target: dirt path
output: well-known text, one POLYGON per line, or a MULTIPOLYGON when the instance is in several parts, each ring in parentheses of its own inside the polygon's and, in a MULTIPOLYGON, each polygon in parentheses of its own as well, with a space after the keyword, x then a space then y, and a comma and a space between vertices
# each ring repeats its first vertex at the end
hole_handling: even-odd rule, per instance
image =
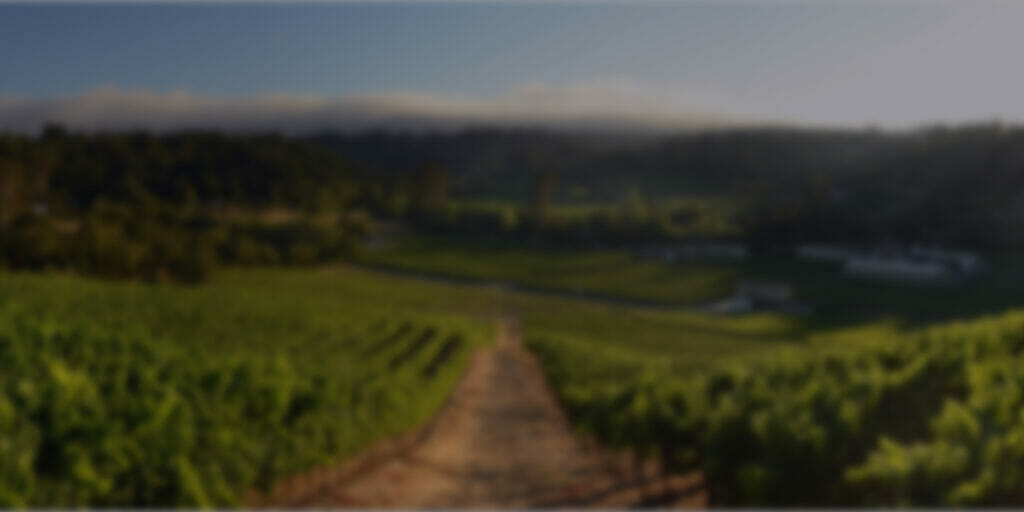
POLYGON ((577 507, 584 506, 619 507, 643 505, 704 507, 705 503, 698 475, 661 478, 650 464, 640 473, 622 457, 599 449, 575 437, 535 358, 523 348, 517 321, 508 318, 494 347, 477 352, 450 399, 430 426, 391 451, 366 457, 339 477, 321 478, 313 488, 275 504, 286 506, 384 508, 412 508, 577 507))

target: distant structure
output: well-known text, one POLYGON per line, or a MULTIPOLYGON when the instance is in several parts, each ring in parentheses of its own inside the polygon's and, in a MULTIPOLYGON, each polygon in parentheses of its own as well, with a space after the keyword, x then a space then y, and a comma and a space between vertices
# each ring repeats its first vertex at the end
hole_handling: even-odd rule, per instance
POLYGON ((860 256, 847 259, 842 271, 849 276, 880 279, 885 280, 924 283, 936 283, 953 280, 954 274, 950 267, 941 262, 925 260, 908 259, 902 257, 860 256))
POLYGON ((969 275, 977 273, 984 270, 985 265, 983 260, 979 255, 964 251, 953 251, 930 247, 915 246, 911 247, 909 254, 913 257, 928 259, 944 263, 952 268, 954 271, 964 275, 969 275))
POLYGON ((841 263, 844 274, 851 277, 910 284, 940 285, 955 284, 981 273, 986 267, 984 260, 975 253, 916 245, 905 248, 896 245, 880 246, 871 251, 854 249, 841 246, 809 244, 798 246, 795 252, 798 257, 805 260, 834 262, 841 263))
POLYGON ((976 254, 963 251, 954 251, 931 247, 913 246, 906 250, 880 252, 852 257, 846 260, 843 268, 844 274, 854 277, 903 283, 931 285, 947 285, 956 284, 975 276, 986 268, 983 259, 976 254))

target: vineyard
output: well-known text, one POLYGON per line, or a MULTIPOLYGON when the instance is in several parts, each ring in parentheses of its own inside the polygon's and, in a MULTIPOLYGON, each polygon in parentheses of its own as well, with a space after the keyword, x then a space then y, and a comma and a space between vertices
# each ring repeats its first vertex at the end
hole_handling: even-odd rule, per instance
POLYGON ((896 336, 869 336, 861 340, 823 340, 803 348, 780 350, 775 356, 717 365, 699 372, 677 370, 669 352, 660 357, 586 339, 535 337, 528 342, 545 363, 549 377, 579 427, 596 435, 607 444, 633 450, 640 455, 658 457, 667 467, 681 470, 698 468, 704 473, 712 505, 948 505, 967 506, 1018 505, 1024 501, 1024 413, 1024 313, 1013 314, 909 332, 896 336))
POLYGON ((882 322, 836 331, 803 331, 786 318, 770 315, 721 318, 674 310, 649 310, 389 276, 342 267, 311 270, 265 269, 233 270, 199 287, 104 282, 63 275, 4 274, 0 295, 0 506, 229 506, 247 503, 252 493, 270 493, 282 479, 345 460, 380 439, 407 432, 434 416, 466 367, 472 350, 496 336, 492 318, 512 312, 521 317, 525 337, 578 429, 593 434, 607 446, 661 459, 660 466, 681 474, 699 470, 712 505, 965 505, 1016 505, 1024 501, 1019 484, 1024 473, 1024 312, 908 330, 882 322))
POLYGON ((280 478, 347 457, 378 439, 403 432, 428 420, 438 409, 466 365, 470 351, 493 336, 492 324, 442 312, 416 314, 393 303, 386 288, 362 278, 323 280, 321 275, 266 271, 238 275, 204 287, 167 287, 128 283, 106 283, 66 276, 4 275, 0 296, 0 506, 228 506, 241 504, 249 491, 268 492, 280 478))

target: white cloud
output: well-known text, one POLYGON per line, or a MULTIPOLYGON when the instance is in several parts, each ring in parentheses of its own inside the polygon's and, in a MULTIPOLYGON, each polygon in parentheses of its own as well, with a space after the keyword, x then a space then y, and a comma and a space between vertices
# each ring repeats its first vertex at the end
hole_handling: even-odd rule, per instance
POLYGON ((36 132, 47 122, 58 122, 74 129, 92 130, 119 130, 142 129, 157 131, 189 129, 211 129, 238 132, 273 131, 296 134, 327 130, 348 132, 372 129, 409 130, 454 130, 476 126, 507 127, 534 127, 560 130, 664 131, 712 128, 739 124, 743 121, 710 106, 721 103, 707 96, 684 95, 619 79, 580 82, 561 86, 537 83, 525 84, 500 95, 483 98, 452 96, 410 92, 393 92, 352 95, 332 98, 304 95, 266 95, 238 98, 207 96, 184 91, 160 92, 106 87, 78 94, 48 98, 34 98, 12 95, 0 96, 0 131, 36 132))

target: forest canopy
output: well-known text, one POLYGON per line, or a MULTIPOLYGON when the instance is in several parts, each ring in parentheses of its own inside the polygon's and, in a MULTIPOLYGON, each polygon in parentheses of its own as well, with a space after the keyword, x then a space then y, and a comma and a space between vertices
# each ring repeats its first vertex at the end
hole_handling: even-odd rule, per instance
POLYGON ((367 133, 350 135, 324 134, 304 138, 193 132, 158 135, 146 133, 76 133, 52 124, 37 136, 0 135, 0 236, 5 264, 19 268, 72 268, 100 275, 200 281, 218 264, 322 263, 351 253, 374 219, 395 219, 418 229, 450 234, 593 245, 649 243, 695 236, 742 239, 757 250, 810 241, 867 244, 887 241, 955 245, 992 250, 1019 249, 1024 215, 1024 129, 994 123, 893 133, 868 130, 735 129, 658 137, 591 135, 533 131, 471 130, 454 134, 367 133), (701 211, 672 205, 672 198, 723 200, 734 206, 728 218, 713 224, 730 228, 687 229, 700 220, 701 211), (587 214, 559 220, 550 214, 553 204, 590 206, 587 214), (455 208, 458 200, 496 200, 498 208, 455 208))

